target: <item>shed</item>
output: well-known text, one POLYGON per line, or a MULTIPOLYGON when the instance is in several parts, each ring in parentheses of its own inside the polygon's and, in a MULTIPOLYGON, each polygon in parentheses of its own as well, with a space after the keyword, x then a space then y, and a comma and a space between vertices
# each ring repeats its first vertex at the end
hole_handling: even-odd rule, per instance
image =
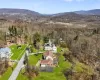
POLYGON ((9 58, 11 54, 11 49, 7 47, 3 48, 0 48, 0 57, 3 58, 9 58))

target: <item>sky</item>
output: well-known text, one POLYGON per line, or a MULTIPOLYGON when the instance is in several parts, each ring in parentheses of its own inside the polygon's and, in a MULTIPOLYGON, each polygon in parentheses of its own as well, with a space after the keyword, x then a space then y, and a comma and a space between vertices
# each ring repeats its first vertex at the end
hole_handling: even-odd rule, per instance
POLYGON ((53 14, 63 12, 69 12, 73 11, 86 10, 96 9, 100 9, 100 0, 0 0, 0 8, 14 8, 27 9, 31 10, 44 14, 53 14))

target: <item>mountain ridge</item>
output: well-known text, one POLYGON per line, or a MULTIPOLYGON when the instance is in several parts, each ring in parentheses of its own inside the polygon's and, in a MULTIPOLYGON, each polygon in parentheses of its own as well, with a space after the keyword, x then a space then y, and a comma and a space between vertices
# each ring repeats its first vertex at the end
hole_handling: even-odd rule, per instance
POLYGON ((93 9, 91 10, 87 10, 75 11, 75 13, 85 15, 100 15, 100 9, 93 9))
POLYGON ((86 15, 84 14, 89 15, 100 15, 100 9, 84 10, 76 11, 66 12, 62 12, 54 14, 42 14, 38 12, 32 10, 24 9, 10 8, 0 8, 0 14, 5 13, 23 13, 37 15, 46 15, 46 16, 50 15, 48 16, 52 15, 56 15, 66 13, 71 13, 82 14, 86 15))
POLYGON ((40 13, 38 13, 38 12, 26 9, 22 9, 12 8, 0 8, 0 14, 5 13, 24 13, 29 14, 40 15, 40 13))

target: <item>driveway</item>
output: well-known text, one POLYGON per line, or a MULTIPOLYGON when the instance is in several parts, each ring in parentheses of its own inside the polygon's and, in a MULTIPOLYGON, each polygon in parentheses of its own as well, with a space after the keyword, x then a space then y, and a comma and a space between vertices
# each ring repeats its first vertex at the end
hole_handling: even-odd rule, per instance
POLYGON ((19 73, 23 65, 24 58, 25 56, 25 52, 22 57, 19 61, 17 65, 17 66, 12 73, 12 74, 9 78, 8 80, 16 80, 19 73))

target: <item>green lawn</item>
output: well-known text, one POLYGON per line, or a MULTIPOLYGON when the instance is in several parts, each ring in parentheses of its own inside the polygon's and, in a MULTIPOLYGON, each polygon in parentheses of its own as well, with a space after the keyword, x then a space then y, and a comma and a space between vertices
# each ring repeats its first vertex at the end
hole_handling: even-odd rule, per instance
MULTIPOLYGON (((10 45, 11 52, 12 50, 13 56, 10 58, 14 60, 18 59, 19 60, 22 56, 25 51, 25 49, 26 45, 22 45, 22 48, 18 49, 17 50, 17 45, 12 45, 11 47, 10 45), (21 55, 21 53, 22 53, 22 54, 21 55)), ((12 68, 10 66, 5 73, 0 77, 0 80, 8 80, 8 79, 10 76, 12 72, 12 68)), ((13 67, 15 68, 17 64, 16 63, 13 67)))
POLYGON ((34 55, 29 56, 29 61, 30 65, 36 65, 36 64, 39 60, 40 59, 42 58, 42 54, 40 54, 36 55, 38 56, 34 55))
MULTIPOLYGON (((32 65, 36 65, 36 63, 37 63, 40 58, 41 60, 42 54, 41 54, 36 55, 38 56, 34 55, 29 56, 29 64, 32 65)), ((28 80, 28 77, 21 74, 21 72, 20 72, 17 78, 17 80, 28 80)))
POLYGON ((17 60, 15 59, 19 60, 22 56, 25 51, 26 45, 22 45, 21 48, 17 49, 17 45, 14 45, 10 46, 12 53, 13 54, 11 58, 13 60, 17 60))
POLYGON ((21 72, 20 72, 17 78, 17 80, 29 80, 27 76, 21 74, 21 72))
MULTIPOLYGON (((8 80, 8 79, 10 76, 12 72, 12 68, 10 66, 5 73, 0 77, 0 80, 8 80)), ((15 68, 16 67, 16 63, 13 67, 15 68)))
POLYGON ((9 67, 5 73, 0 77, 0 80, 8 80, 8 79, 10 76, 12 72, 12 69, 9 67))

